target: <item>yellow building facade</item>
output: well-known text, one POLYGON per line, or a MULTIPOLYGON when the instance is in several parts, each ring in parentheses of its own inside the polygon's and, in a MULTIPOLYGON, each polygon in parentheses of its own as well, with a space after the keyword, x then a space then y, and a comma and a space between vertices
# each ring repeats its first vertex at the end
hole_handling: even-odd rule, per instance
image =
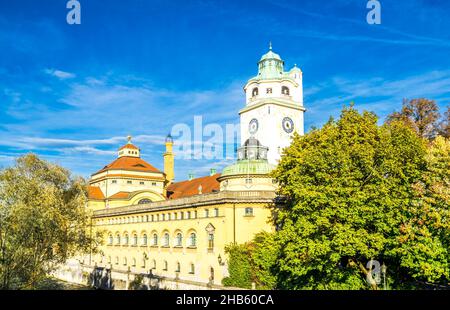
MULTIPOLYGON (((258 97, 258 93, 268 93, 275 97, 273 83, 283 83, 290 76, 283 73, 279 76, 266 75, 273 62, 281 66, 285 63, 270 50, 259 62, 260 73, 254 79, 271 81, 268 90, 253 90, 251 101, 247 105, 256 105, 258 109, 241 112, 241 129, 248 126, 247 138, 242 141, 235 164, 227 167, 219 174, 213 170, 207 176, 174 182, 175 155, 172 150, 174 142, 170 134, 166 139, 166 150, 163 155, 164 171, 159 170, 141 158, 140 150, 128 137, 128 143, 118 149, 117 158, 112 162, 93 174, 90 179, 88 208, 92 211, 94 229, 102 232, 104 239, 99 254, 90 255, 83 260, 83 265, 121 274, 148 275, 162 279, 202 286, 220 286, 224 277, 228 276, 228 259, 224 249, 231 243, 244 243, 253 239, 256 234, 262 231, 275 231, 271 219, 271 207, 276 195, 276 185, 268 175, 275 167, 270 158, 275 158, 264 145, 271 144, 279 151, 280 147, 272 141, 263 141, 265 136, 257 134, 265 122, 272 124, 279 122, 279 126, 271 130, 284 136, 279 142, 284 144, 285 134, 290 135, 298 122, 290 122, 289 114, 271 113, 270 100, 264 96, 258 97), (248 118, 250 124, 242 124, 248 118)), ((289 90, 284 86, 279 96, 284 98, 289 90)))

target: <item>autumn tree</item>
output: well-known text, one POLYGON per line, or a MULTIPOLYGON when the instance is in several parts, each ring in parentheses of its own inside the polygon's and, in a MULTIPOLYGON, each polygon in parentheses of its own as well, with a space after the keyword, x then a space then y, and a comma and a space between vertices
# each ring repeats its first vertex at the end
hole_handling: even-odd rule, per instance
POLYGON ((440 135, 446 138, 450 138, 450 106, 447 106, 447 109, 442 120, 441 121, 439 127, 439 135, 440 135))
POLYGON ((435 101, 422 98, 409 100, 404 99, 402 108, 400 112, 395 112, 389 115, 386 122, 398 121, 398 120, 402 121, 413 129, 422 137, 429 139, 433 138, 439 130, 439 120, 440 116, 438 107, 435 101))
MULTIPOLYGON (((402 282, 421 278, 432 282, 448 277, 448 238, 448 201, 440 196, 426 202, 418 193, 418 186, 423 186, 424 196, 429 197, 432 191, 442 192, 443 183, 434 179, 436 173, 431 171, 439 167, 443 171, 442 164, 427 165, 426 143, 402 121, 393 120, 381 127, 377 125, 377 116, 368 112, 360 113, 352 107, 344 109, 339 120, 331 120, 320 129, 313 130, 304 136, 295 136, 293 143, 286 150, 273 175, 280 185, 279 194, 288 198, 285 208, 273 210, 277 213, 275 223, 279 229, 275 235, 279 251, 275 266, 271 266, 277 277, 277 288, 296 289, 355 289, 368 288, 366 277, 369 271, 365 264, 373 258, 388 265, 388 277, 398 286, 402 282)), ((376 283, 371 283, 373 289, 377 288, 376 283)))
POLYGON ((17 159, 15 166, 0 171, 0 289, 32 289, 55 268, 66 261, 66 259, 78 253, 86 253, 96 248, 97 242, 101 239, 96 235, 91 235, 89 215, 86 210, 86 199, 85 184, 82 179, 73 178, 68 170, 40 159, 35 155, 30 154, 17 159))

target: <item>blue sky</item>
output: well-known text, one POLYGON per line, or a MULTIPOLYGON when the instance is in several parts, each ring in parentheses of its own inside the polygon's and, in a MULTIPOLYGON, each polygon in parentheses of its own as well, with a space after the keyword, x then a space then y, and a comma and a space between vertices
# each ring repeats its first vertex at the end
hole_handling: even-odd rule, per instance
MULTIPOLYGON (((383 120, 388 113, 400 109, 402 98, 424 97, 436 100, 443 111, 450 101, 450 2, 443 0, 382 0, 382 25, 366 24, 366 0, 307 1, 293 0, 225 1, 138 0, 120 1, 80 0, 82 7, 81 25, 67 25, 66 20, 66 0, 1 0, 0 5, 0 166, 9 166, 17 156, 33 152, 69 168, 76 174, 88 176, 114 159, 117 148, 126 142, 126 136, 132 134, 134 143, 141 147, 144 159, 161 169, 164 137, 177 122, 192 124, 194 115, 203 115, 203 123, 238 123, 238 111, 244 104, 243 84, 257 72, 256 62, 267 50, 269 41, 273 42, 274 51, 280 54, 289 68, 296 64, 303 70, 306 113, 305 129, 321 125, 331 116, 337 117, 342 106, 354 100, 358 108, 373 111, 383 120)), ((176 164, 176 179, 183 180, 191 170, 198 176, 205 175, 210 168, 220 169, 233 160, 178 160, 176 164)))

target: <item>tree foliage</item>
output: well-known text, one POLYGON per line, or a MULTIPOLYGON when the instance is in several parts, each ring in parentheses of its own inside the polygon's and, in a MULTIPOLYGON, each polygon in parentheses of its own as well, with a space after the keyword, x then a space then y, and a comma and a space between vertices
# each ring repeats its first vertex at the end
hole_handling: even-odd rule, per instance
MULTIPOLYGON (((359 289, 368 287, 365 278, 367 274, 366 263, 373 258, 388 265, 388 274, 397 286, 401 281, 420 280, 434 282, 448 279, 448 220, 448 182, 448 166, 448 153, 443 152, 442 140, 438 139, 434 147, 427 153, 426 144, 405 122, 392 119, 386 124, 380 127, 374 114, 366 112, 360 114, 353 107, 344 109, 339 120, 330 120, 323 128, 314 130, 302 137, 297 136, 286 151, 273 175, 280 185, 280 194, 287 198, 286 207, 276 210, 275 223, 279 229, 274 237, 279 251, 275 266, 271 267, 277 278, 277 287, 291 289, 359 289)), ((378 287, 372 282, 372 289, 378 287)))
POLYGON ((228 256, 228 268, 229 276, 222 279, 222 283, 224 286, 228 286, 244 288, 252 288, 252 284, 254 281, 254 275, 252 265, 250 243, 246 243, 244 244, 230 244, 225 247, 225 251, 228 256))
POLYGON ((92 236, 90 232, 90 218, 85 208, 86 204, 85 182, 81 179, 72 178, 70 174, 66 169, 39 159, 36 155, 30 154, 17 159, 15 166, 4 170, 0 172, 0 289, 31 289, 59 264, 64 263, 68 257, 81 252, 86 253, 95 249, 100 236, 96 235, 92 236))
POLYGON ((400 112, 395 112, 388 116, 387 122, 396 121, 402 121, 418 133, 421 137, 429 139, 433 138, 440 131, 439 124, 439 120, 440 116, 438 107, 435 101, 422 98, 409 100, 404 99, 402 108, 400 112))

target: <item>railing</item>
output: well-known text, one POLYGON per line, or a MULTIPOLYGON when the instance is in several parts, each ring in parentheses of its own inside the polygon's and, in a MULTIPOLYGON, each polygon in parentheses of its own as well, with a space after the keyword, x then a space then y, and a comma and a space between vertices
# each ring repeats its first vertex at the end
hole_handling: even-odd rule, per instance
POLYGON ((93 213, 94 217, 99 217, 123 213, 139 213, 163 209, 166 210, 171 208, 188 207, 195 205, 202 205, 220 202, 234 201, 241 202, 258 200, 257 201, 271 202, 276 197, 275 192, 271 191, 221 191, 221 192, 198 195, 182 198, 171 200, 166 200, 154 202, 146 204, 134 205, 98 210, 93 213))

